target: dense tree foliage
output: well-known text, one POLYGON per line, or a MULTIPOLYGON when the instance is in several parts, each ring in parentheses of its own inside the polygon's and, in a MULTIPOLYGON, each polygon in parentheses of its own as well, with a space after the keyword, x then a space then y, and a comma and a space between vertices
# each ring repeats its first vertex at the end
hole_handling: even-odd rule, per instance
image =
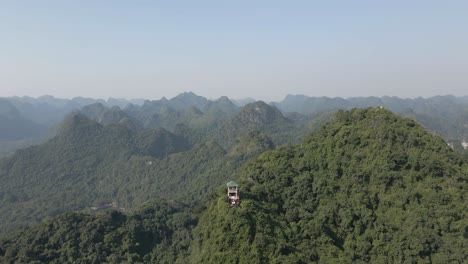
POLYGON ((0 239, 0 263, 7 263, 144 263, 185 263, 191 239, 191 229, 196 223, 197 219, 181 205, 160 201, 147 204, 134 213, 127 216, 115 210, 111 210, 90 214, 81 212, 67 213, 45 222, 32 228, 22 228, 0 239))
POLYGON ((194 233, 194 245, 191 258, 201 263, 307 263, 311 262, 332 263, 340 262, 347 263, 463 263, 468 257, 468 239, 467 196, 468 166, 461 156, 448 147, 441 138, 433 136, 425 131, 412 120, 400 118, 383 109, 373 108, 338 113, 335 121, 325 125, 299 146, 286 146, 263 154, 244 170, 241 180, 241 209, 227 208, 224 197, 219 198, 204 212, 194 233))

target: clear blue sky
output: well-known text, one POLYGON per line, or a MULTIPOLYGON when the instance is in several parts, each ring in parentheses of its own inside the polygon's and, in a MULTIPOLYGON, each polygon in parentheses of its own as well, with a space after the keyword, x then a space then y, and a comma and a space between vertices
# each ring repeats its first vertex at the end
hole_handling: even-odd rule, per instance
POLYGON ((468 1, 431 0, 307 1, 221 1, 173 1, 47 0, 35 1, 6 0, 0 2, 0 96, 24 95, 37 96, 48 94, 58 97, 84 96, 97 98, 118 97, 158 99, 163 96, 170 97, 188 90, 213 99, 225 95, 234 98, 252 97, 265 100, 281 100, 287 94, 304 94, 312 96, 376 96, 425 97, 445 94, 468 95, 468 1))

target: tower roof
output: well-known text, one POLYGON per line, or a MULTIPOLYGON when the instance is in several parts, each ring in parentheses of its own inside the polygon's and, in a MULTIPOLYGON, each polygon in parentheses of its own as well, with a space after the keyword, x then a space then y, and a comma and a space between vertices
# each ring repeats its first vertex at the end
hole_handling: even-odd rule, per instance
POLYGON ((238 187, 238 184, 236 182, 232 181, 231 181, 226 184, 228 188, 229 187, 238 187))

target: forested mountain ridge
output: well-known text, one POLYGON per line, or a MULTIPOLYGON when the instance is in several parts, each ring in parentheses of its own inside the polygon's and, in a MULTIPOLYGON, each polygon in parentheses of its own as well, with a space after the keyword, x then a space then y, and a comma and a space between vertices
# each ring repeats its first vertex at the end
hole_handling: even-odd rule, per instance
POLYGON ((301 115, 301 122, 296 122, 285 117, 277 108, 262 101, 247 104, 241 108, 236 107, 226 96, 214 101, 204 100, 192 93, 185 93, 170 100, 164 99, 153 101, 147 101, 141 106, 129 106, 123 110, 127 115, 138 121, 146 128, 162 128, 184 137, 192 144, 199 144, 211 140, 218 142, 223 148, 228 149, 232 147, 236 140, 241 134, 258 131, 268 134, 276 145, 299 141, 301 137, 312 131, 307 124, 313 120, 313 116, 301 115), (185 103, 184 107, 178 106, 181 102, 185 103))
MULTIPOLYGON (((440 137, 432 135, 412 120, 399 117, 384 109, 371 108, 337 112, 335 119, 324 125, 298 145, 289 145, 265 152, 242 168, 239 178, 241 202, 240 208, 229 208, 223 183, 203 209, 160 201, 154 207, 150 205, 128 216, 115 212, 92 215, 77 213, 63 215, 31 228, 20 230, 0 238, 0 260, 5 263, 43 261, 54 263, 75 262, 102 263, 119 261, 150 263, 156 261, 163 263, 440 263, 463 263, 468 257, 468 224, 467 211, 468 165, 461 155, 448 147, 440 137), (78 228, 67 231, 70 225, 78 228)), ((258 134, 250 134, 244 140, 264 143, 238 143, 251 146, 269 146, 268 139, 258 134)), ((215 150, 216 155, 237 155, 235 151, 230 154, 212 144, 203 150, 215 150)), ((169 156, 176 159, 186 152, 182 152, 169 156)), ((203 183, 202 177, 192 183, 203 183)), ((204 156, 196 153, 192 158, 204 156)))

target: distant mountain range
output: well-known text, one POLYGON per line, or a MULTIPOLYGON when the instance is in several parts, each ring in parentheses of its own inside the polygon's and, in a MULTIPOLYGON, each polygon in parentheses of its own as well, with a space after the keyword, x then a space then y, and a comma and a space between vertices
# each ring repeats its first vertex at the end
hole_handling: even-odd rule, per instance
POLYGON ((273 104, 284 112, 313 113, 320 113, 341 110, 348 110, 354 108, 379 107, 381 106, 394 112, 416 120, 429 130, 442 136, 448 141, 453 142, 460 148, 460 142, 464 141, 468 141, 468 101, 467 97, 442 96, 429 97, 431 98, 402 99, 397 97, 358 97, 345 99, 341 98, 315 97, 310 97, 302 95, 288 95, 283 101, 273 104))
MULTIPOLYGON (((245 117, 256 101, 250 98, 239 100, 231 100, 225 96, 215 100, 211 100, 188 91, 170 99, 150 100, 137 99, 131 100, 110 98, 106 100, 77 97, 72 99, 60 99, 49 96, 44 96, 36 98, 28 97, 16 97, 0 98, 0 156, 13 152, 17 148, 40 142, 56 134, 56 128, 66 115, 74 111, 78 111, 104 125, 121 122, 140 128, 155 128, 159 127, 175 133, 184 133, 188 131, 197 131, 198 135, 191 133, 191 140, 198 143, 203 135, 216 136, 214 130, 223 128, 222 135, 226 144, 230 141, 228 133, 233 129, 249 129, 254 127, 244 125, 245 117), (239 112, 244 116, 230 119, 239 112), (211 133, 206 133, 207 128, 211 133)), ((392 111, 416 120, 429 130, 442 136, 455 148, 462 149, 462 143, 468 140, 468 97, 438 96, 429 98, 403 99, 395 97, 364 97, 348 98, 310 97, 302 95, 288 95, 280 102, 274 102, 267 104, 277 108, 288 121, 284 122, 283 126, 289 126, 285 123, 308 124, 316 117, 339 110, 345 110, 354 108, 377 107, 381 106, 392 111)), ((271 120, 264 119, 265 125, 270 126, 271 120)), ((277 138, 276 143, 285 143, 285 141, 277 138)))

